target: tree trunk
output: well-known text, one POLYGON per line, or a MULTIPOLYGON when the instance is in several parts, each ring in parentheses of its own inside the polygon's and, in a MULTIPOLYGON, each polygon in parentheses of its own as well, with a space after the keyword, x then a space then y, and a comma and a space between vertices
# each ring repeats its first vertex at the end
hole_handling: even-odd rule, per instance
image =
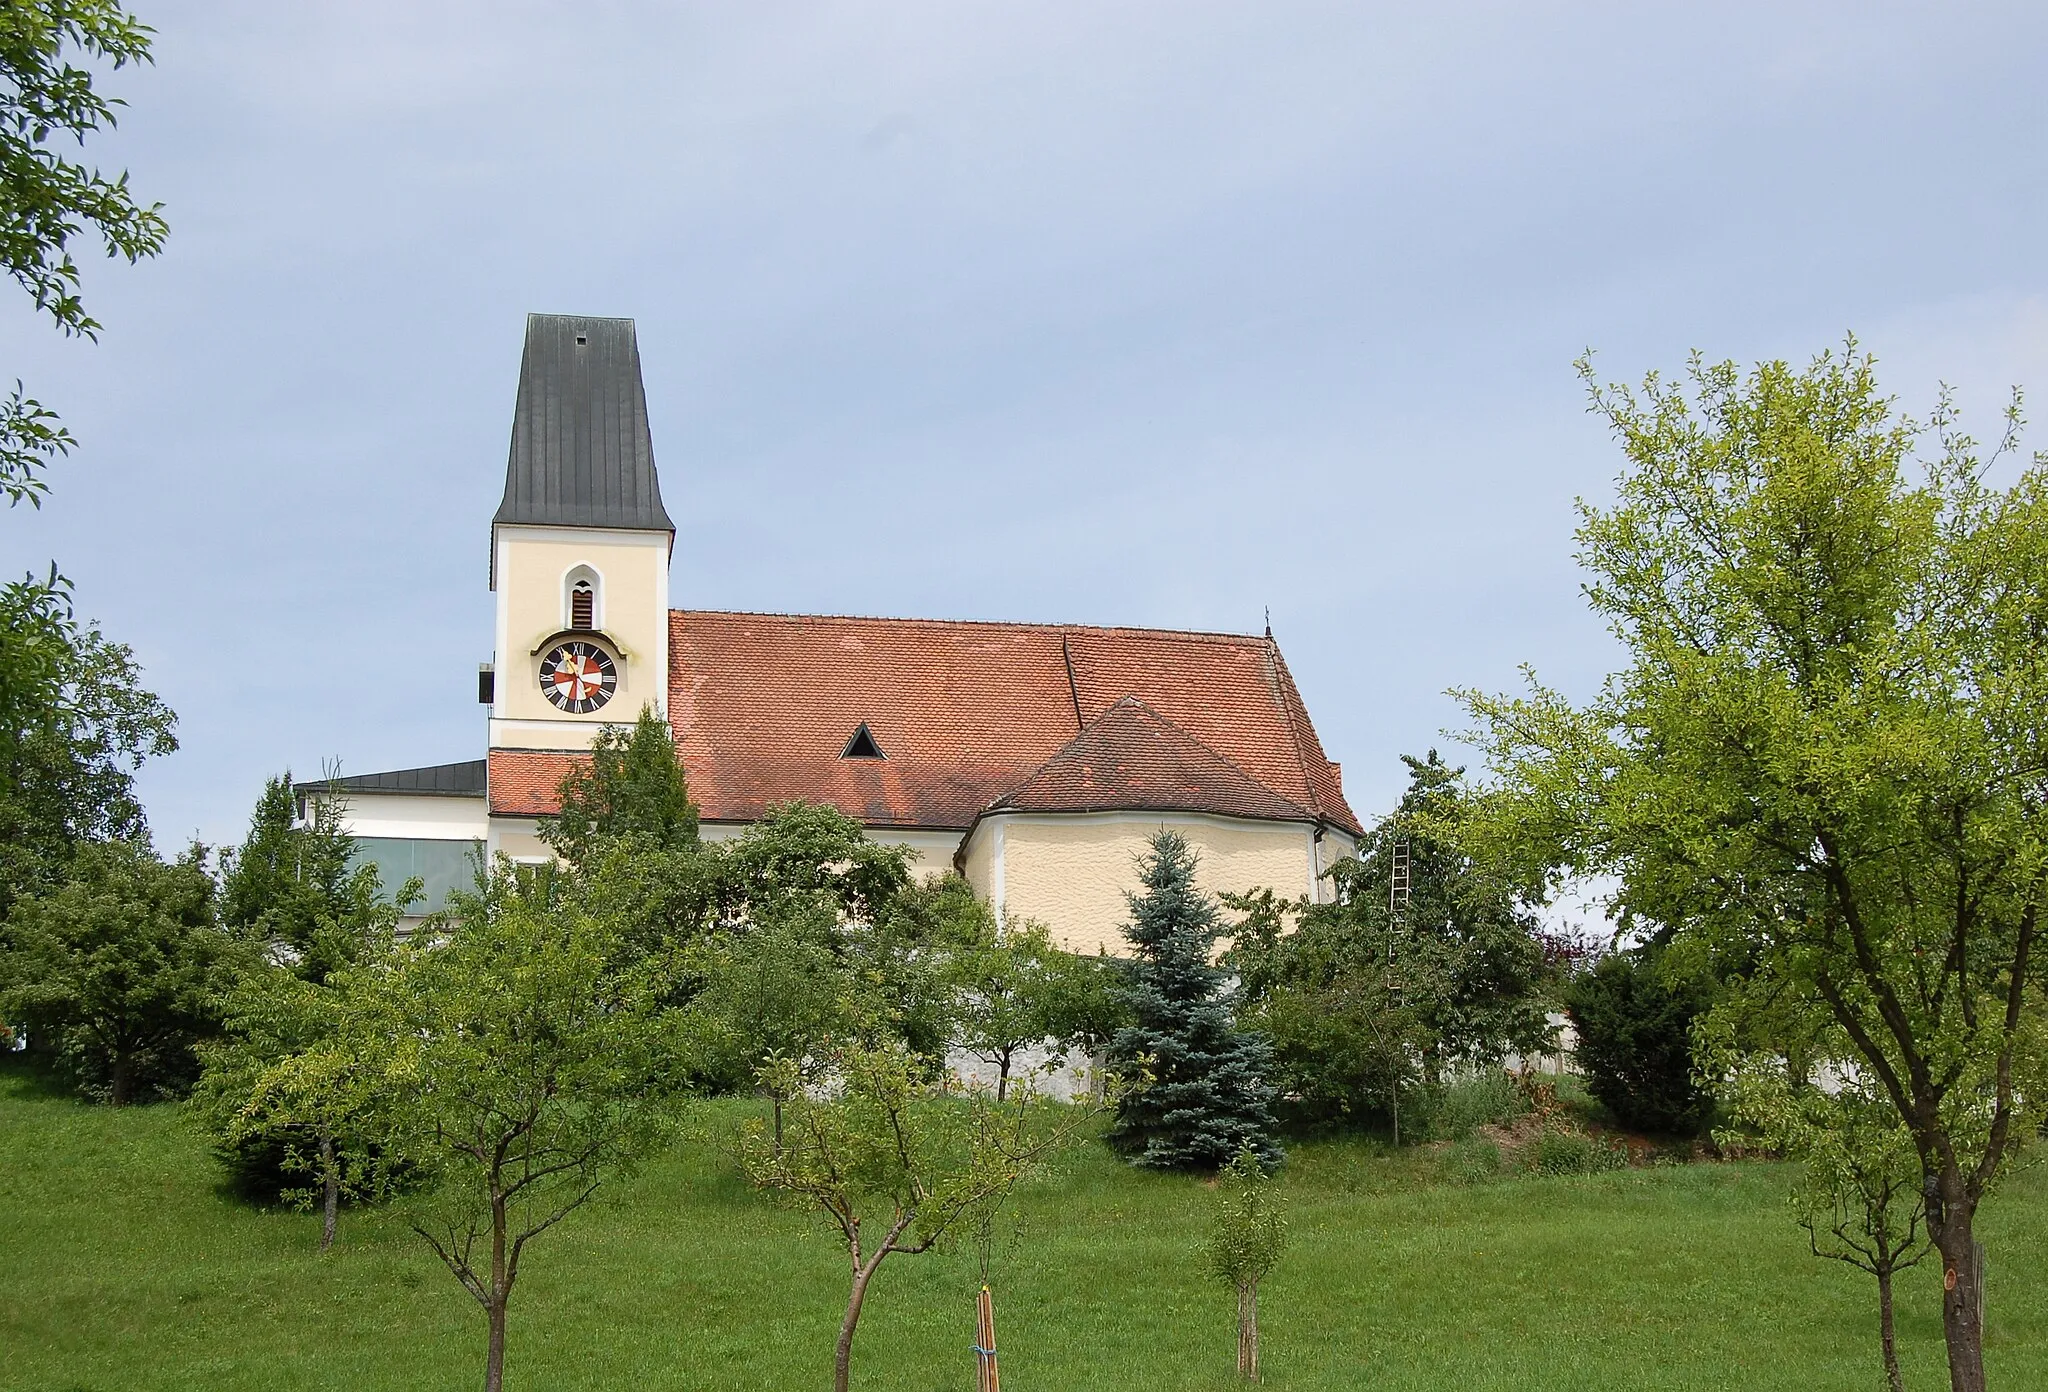
POLYGON ((323 1132, 320 1139, 320 1146, 323 1188, 323 1222, 319 1249, 323 1254, 331 1249, 335 1235, 338 1209, 339 1179, 336 1166, 335 1145, 331 1133, 323 1132))
POLYGON ((864 1266, 856 1271, 835 1351, 834 1392, 848 1392, 850 1375, 850 1358, 852 1345, 867 1287, 887 1251, 886 1247, 864 1266))
POLYGON ((109 1099, 111 1104, 117 1106, 127 1105, 131 1099, 132 1087, 132 1060, 126 1052, 116 1052, 112 1057, 109 1084, 109 1099))
POLYGON ((1896 1346, 1892 1281, 1892 1273, 1888 1265, 1880 1268, 1876 1273, 1880 1303, 1880 1326, 1882 1359, 1891 1392, 1904 1392, 1904 1383, 1897 1356, 1896 1346))
POLYGON ((1010 1050, 1003 1050, 999 1056, 999 1069, 997 1099, 998 1105, 1006 1101, 1007 1083, 1011 1068, 1012 1056, 1010 1050))
POLYGON ((1935 1234, 1935 1243, 1942 1259, 1944 1293, 1942 1307, 1943 1323, 1952 1392, 1985 1392, 1986 1386, 1982 1354, 1982 1337, 1980 1273, 1973 1234, 1974 1207, 1966 1203, 1949 1203, 1935 1234))
POLYGON ((505 1343, 506 1305, 501 1297, 493 1300, 487 1308, 489 1328, 485 1392, 502 1392, 505 1343))
POLYGON ((503 1197, 494 1193, 492 1205, 493 1221, 490 1299, 486 1305, 489 1332, 485 1392, 502 1392, 505 1343, 506 1308, 509 1300, 510 1286, 507 1263, 507 1235, 508 1217, 503 1197))
POLYGON ((1238 1285, 1238 1372, 1244 1377, 1253 1381, 1259 1381, 1259 1341, 1257 1315, 1257 1289, 1255 1284, 1246 1282, 1238 1285))

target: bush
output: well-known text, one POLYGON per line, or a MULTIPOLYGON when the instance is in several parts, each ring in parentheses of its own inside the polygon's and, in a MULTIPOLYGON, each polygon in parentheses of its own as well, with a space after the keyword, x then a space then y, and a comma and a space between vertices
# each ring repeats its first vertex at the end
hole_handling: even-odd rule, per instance
POLYGON ((1489 1070, 1437 1084, 1411 1095, 1412 1132, 1419 1138, 1453 1141, 1468 1140, 1480 1126, 1513 1120, 1529 1112, 1528 1100, 1513 1078, 1501 1070, 1489 1070))
POLYGON ((1702 1134, 1711 1120, 1713 1101, 1694 1083, 1690 1035, 1693 1021, 1709 1005, 1707 988, 1698 982, 1672 979, 1665 969, 1662 950, 1648 946, 1611 954, 1566 986, 1564 1005, 1578 1034, 1577 1057, 1590 1093, 1625 1127, 1653 1133, 1688 1137, 1702 1134))
POLYGON ((1572 1175, 1602 1172, 1624 1168, 1627 1164, 1626 1153, 1581 1133, 1554 1129, 1545 1131, 1524 1150, 1523 1161, 1530 1170, 1543 1175, 1572 1175))

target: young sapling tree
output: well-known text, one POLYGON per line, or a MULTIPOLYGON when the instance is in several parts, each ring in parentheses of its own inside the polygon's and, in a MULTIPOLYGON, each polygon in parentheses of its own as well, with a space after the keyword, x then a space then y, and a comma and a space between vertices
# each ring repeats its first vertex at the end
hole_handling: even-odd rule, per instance
POLYGON ((1286 1220, 1273 1193, 1271 1177, 1259 1154, 1248 1146, 1217 1174, 1218 1193, 1213 1230, 1203 1253, 1210 1270, 1233 1289, 1236 1297, 1239 1374, 1250 1381, 1260 1381, 1259 1358, 1258 1287, 1285 1252, 1288 1240, 1286 1220))
POLYGON ((848 1392, 854 1337, 871 1283, 889 1256, 927 1253, 969 1216, 987 1213, 1069 1141, 1091 1110, 1041 1100, 1020 1088, 1002 1105, 985 1091, 947 1098, 927 1079, 923 1061, 898 1040, 844 1042, 829 1050, 828 1083, 806 1087, 793 1059, 775 1058, 764 1067, 764 1087, 787 1098, 780 1141, 758 1120, 744 1133, 740 1156, 753 1183, 820 1209, 845 1245, 851 1281, 834 1354, 834 1392, 848 1392))
POLYGON ((1765 1144, 1801 1164, 1803 1173, 1790 1198, 1795 1218, 1807 1234, 1813 1255, 1847 1264, 1873 1275, 1878 1288, 1881 1358, 1891 1392, 1905 1392, 1897 1353, 1893 1288, 1895 1274, 1919 1264, 1932 1249, 1924 1231, 1925 1209, 1920 1166, 1911 1135, 1887 1100, 1874 1096, 1868 1086, 1852 1078, 1831 1092, 1812 1085, 1794 1087, 1779 1060, 1746 1059, 1732 1070, 1723 1090, 1731 1114, 1757 1129, 1765 1144))

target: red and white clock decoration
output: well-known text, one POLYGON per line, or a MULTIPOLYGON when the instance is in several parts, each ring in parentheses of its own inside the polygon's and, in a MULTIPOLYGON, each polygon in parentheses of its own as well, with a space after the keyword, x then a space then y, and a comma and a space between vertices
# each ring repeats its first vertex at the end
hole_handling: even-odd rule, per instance
POLYGON ((587 641, 573 640, 558 644, 543 657, 539 670, 540 684, 548 700, 558 708, 571 713, 588 713, 603 707, 616 691, 617 675, 614 660, 603 649, 587 641))

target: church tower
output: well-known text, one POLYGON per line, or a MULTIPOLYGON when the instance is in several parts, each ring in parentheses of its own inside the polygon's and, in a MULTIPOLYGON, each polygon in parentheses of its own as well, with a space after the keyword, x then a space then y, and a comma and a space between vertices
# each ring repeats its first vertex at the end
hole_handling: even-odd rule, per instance
POLYGON ((534 314, 527 322, 504 494, 492 523, 491 586, 496 596, 495 657, 487 689, 490 707, 489 744, 492 752, 586 749, 604 724, 632 723, 644 706, 666 716, 669 645, 668 571, 675 530, 660 497, 633 320, 534 314))

